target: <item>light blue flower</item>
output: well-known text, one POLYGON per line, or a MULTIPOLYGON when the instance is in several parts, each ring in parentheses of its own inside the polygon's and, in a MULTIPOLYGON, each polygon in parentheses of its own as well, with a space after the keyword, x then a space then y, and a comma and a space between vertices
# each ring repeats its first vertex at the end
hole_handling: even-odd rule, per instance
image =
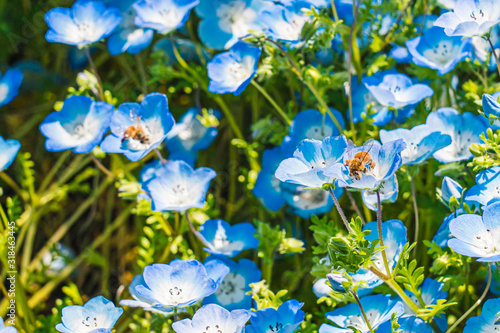
POLYGON ((62 310, 62 323, 56 324, 56 330, 63 333, 83 333, 106 332, 106 330, 111 330, 123 312, 123 309, 119 307, 115 307, 113 303, 102 296, 98 296, 91 299, 83 306, 74 305, 65 307, 62 310))
POLYGON ((61 110, 53 112, 46 117, 40 126, 41 133, 46 137, 45 146, 48 151, 61 151, 71 149, 76 153, 87 153, 92 151, 101 141, 104 135, 108 130, 114 111, 114 106, 105 102, 95 101, 88 97, 83 95, 74 95, 66 99, 61 110))
POLYGON ((451 233, 455 238, 448 240, 448 246, 456 252, 465 256, 474 257, 478 257, 477 261, 484 262, 493 262, 500 261, 500 203, 498 202, 484 207, 484 212, 482 217, 478 215, 470 214, 461 215, 451 221, 449 226, 451 233))
POLYGON ((210 92, 221 94, 230 93, 237 95, 241 94, 251 81, 255 75, 257 70, 259 57, 261 53, 261 49, 244 42, 238 42, 232 46, 230 50, 216 55, 207 65, 209 79, 210 77, 209 88, 210 92))
POLYGON ((482 314, 478 316, 468 319, 464 328, 463 333, 493 332, 494 332, 500 329, 500 323, 498 319, 498 314, 500 311, 500 298, 495 299, 490 299, 485 302, 482 309, 482 314))
POLYGON ((444 28, 447 36, 461 36, 465 37, 480 36, 484 35, 489 32, 491 28, 500 22, 500 10, 497 5, 496 0, 457 0, 455 5, 452 11, 442 14, 433 25, 444 28))
POLYGON ((193 316, 192 320, 190 319, 184 319, 173 323, 172 326, 173 330, 177 333, 209 332, 222 332, 241 333, 246 322, 247 322, 251 315, 250 311, 244 310, 237 310, 229 311, 218 305, 214 304, 208 304, 199 309, 193 316))
MULTIPOLYGON (((344 282, 348 282, 348 279, 344 275, 346 271, 337 272, 335 271, 327 275, 327 280, 329 281, 331 288, 329 287, 330 291, 332 289, 338 292, 346 293, 346 291, 343 285, 344 282)), ((357 290, 357 296, 362 297, 368 295, 372 293, 373 289, 372 287, 367 287, 360 284, 357 290)), ((352 281, 355 283, 365 281, 366 276, 366 275, 362 273, 360 274, 351 274, 352 281)))
MULTIPOLYGON (((334 204, 329 192, 319 188, 309 188, 299 185, 288 183, 280 183, 282 196, 287 204, 291 207, 291 212, 296 215, 305 219, 309 219, 313 215, 321 215, 330 212, 332 209, 334 204)), ((333 192, 337 198, 341 197, 344 191, 341 187, 336 187, 333 192)))
MULTIPOLYGON (((407 316, 403 317, 399 317, 397 322, 400 326, 397 333, 434 333, 433 329, 428 323, 416 316, 407 316)), ((383 323, 385 324, 380 325, 378 332, 393 332, 391 322, 390 320, 383 323)))
POLYGON ((201 19, 198 29, 198 33, 201 40, 208 47, 219 50, 228 49, 240 40, 239 39, 248 35, 250 30, 257 31, 262 31, 262 22, 259 21, 258 14, 263 7, 271 2, 263 0, 203 0, 195 9, 196 13, 201 19))
POLYGON ((460 202, 461 196, 462 198, 463 187, 457 182, 449 177, 445 176, 442 183, 441 190, 441 196, 442 200, 446 203, 449 203, 452 197, 454 197, 460 202))
POLYGON ((407 64, 412 62, 412 56, 406 47, 397 45, 394 45, 389 53, 389 56, 394 59, 395 59, 397 63, 402 64, 407 64))
POLYGON ((19 93, 19 89, 21 85, 23 78, 23 73, 19 69, 13 68, 8 70, 7 70, 2 77, 0 73, 0 107, 8 104, 14 100, 19 93))
POLYGON ((262 309, 252 314, 251 321, 251 325, 245 326, 245 333, 260 333, 269 331, 278 333, 290 333, 295 331, 304 319, 304 312, 300 310, 303 304, 293 299, 282 303, 277 310, 273 308, 268 308, 262 309))
MULTIPOLYGON (((173 128, 172 133, 176 133, 172 136, 169 136, 166 141, 166 145, 169 152, 169 159, 174 160, 183 160, 192 166, 196 162, 198 151, 208 148, 217 136, 218 130, 216 126, 207 127, 201 123, 197 116, 201 114, 199 108, 195 107, 190 109, 181 117, 179 122, 173 128)), ((219 119, 221 115, 218 110, 208 109, 207 113, 219 119)))
POLYGON ((252 193, 261 201, 266 208, 272 211, 277 211, 285 204, 285 200, 282 195, 282 190, 280 184, 281 182, 275 177, 275 173, 280 163, 284 158, 280 147, 275 147, 273 148, 264 150, 262 157, 262 167, 257 177, 254 188, 252 189, 252 193))
MULTIPOLYGON (((326 318, 334 323, 337 327, 327 324, 320 325, 319 333, 336 333, 351 332, 350 326, 355 328, 362 333, 369 333, 370 331, 361 313, 360 307, 355 303, 351 303, 343 307, 338 308, 331 312, 326 313, 326 318)), ((375 295, 362 297, 360 301, 367 316, 371 326, 375 330, 386 321, 390 321, 393 314, 399 317, 404 314, 404 310, 403 303, 391 299, 390 295, 375 295)))
POLYGON ((212 219, 206 221, 200 228, 200 233, 206 240, 210 246, 210 248, 204 248, 205 251, 211 254, 226 256, 232 258, 236 256, 243 251, 247 249, 256 249, 259 243, 258 239, 253 236, 256 232, 254 226, 250 223, 247 222, 231 225, 225 221, 218 219, 212 219))
POLYGON ((493 120, 493 129, 497 129, 500 128, 500 120, 495 118, 500 118, 500 105, 499 101, 500 95, 500 91, 491 95, 487 94, 483 94, 482 103, 484 115, 492 120, 493 120))
POLYGON ((15 327, 11 326, 5 326, 3 319, 0 316, 0 333, 17 333, 17 331, 15 327))
POLYGON ((328 167, 336 164, 340 161, 346 151, 347 145, 345 136, 339 136, 335 137, 326 137, 323 141, 307 139, 301 142, 295 151, 292 158, 285 159, 280 164, 275 174, 276 178, 284 182, 311 187, 321 188, 325 184, 332 183, 335 177, 324 174, 328 167))
POLYGON ((447 247, 448 246, 448 242, 452 237, 449 227, 450 222, 458 216, 464 214, 464 210, 461 208, 456 211, 456 212, 451 213, 451 214, 444 218, 443 222, 439 228, 436 234, 432 240, 432 242, 434 242, 439 246, 443 248, 447 247))
POLYGON ((101 144, 101 148, 104 152, 113 153, 123 153, 126 157, 132 161, 137 161, 141 159, 161 144, 167 137, 169 132, 173 127, 175 123, 173 116, 169 111, 167 98, 164 94, 156 93, 150 93, 143 98, 140 104, 136 103, 125 103, 121 104, 113 115, 110 126, 112 134, 107 136, 101 144))
POLYGON ((69 8, 58 7, 50 10, 45 16, 45 20, 50 28, 45 36, 47 41, 55 43, 61 43, 70 45, 83 46, 97 42, 109 36, 121 22, 122 18, 120 11, 116 8, 108 8, 102 1, 96 1, 78 0, 69 8))
POLYGON ((465 194, 464 199, 468 202, 475 204, 479 206, 486 206, 492 203, 496 202, 500 200, 500 166, 496 166, 482 171, 477 174, 475 178, 476 180, 476 185, 472 186, 465 194))
POLYGON ((222 281, 216 292, 203 300, 203 304, 209 304, 213 303, 222 306, 228 310, 243 309, 247 309, 248 310, 252 308, 252 295, 247 294, 251 289, 250 284, 259 282, 261 279, 261 272, 257 266, 253 261, 246 259, 240 259, 237 263, 228 258, 217 256, 211 256, 207 258, 206 262, 216 259, 220 260, 229 267, 230 271, 222 281))
POLYGON ((312 6, 309 3, 300 1, 295 1, 285 6, 279 4, 275 4, 267 7, 262 10, 259 16, 260 21, 268 28, 265 30, 266 35, 273 39, 289 43, 290 47, 298 46, 303 43, 302 36, 302 32, 303 26, 312 18, 304 12, 303 9, 308 9, 312 6))
POLYGON ((56 243, 51 250, 45 253, 42 258, 43 271, 47 276, 52 277, 57 276, 63 269, 67 267, 68 263, 74 260, 76 256, 74 251, 70 248, 60 243, 56 243))
POLYGON ((470 55, 471 45, 468 39, 464 40, 460 37, 453 37, 447 36, 443 29, 439 27, 434 27, 424 31, 422 35, 406 42, 408 50, 412 57, 412 61, 418 66, 425 67, 436 70, 439 75, 443 75, 448 73, 454 69, 456 65, 470 55))
POLYGON ((136 12, 136 16, 134 20, 136 26, 142 28, 147 28, 156 30, 159 34, 166 34, 171 31, 182 27, 188 19, 191 9, 199 3, 199 0, 139 0, 133 4, 133 8, 136 12))
POLYGON ((136 13, 132 6, 137 0, 108 0, 107 3, 108 4, 119 9, 123 18, 121 22, 117 28, 109 38, 107 44, 108 49, 111 55, 115 56, 122 53, 127 52, 131 54, 137 54, 149 46, 153 39, 154 31, 151 29, 137 28, 134 22, 136 15, 136 13))
POLYGON ((169 308, 154 308, 155 302, 147 298, 142 296, 136 291, 136 287, 140 285, 145 285, 145 281, 142 275, 138 275, 133 278, 132 282, 129 286, 129 291, 133 299, 124 299, 120 301, 119 305, 126 306, 135 308, 139 307, 147 311, 155 312, 160 314, 167 315, 173 314, 173 309, 169 308))
MULTIPOLYGON (((305 139, 322 140, 331 136, 338 136, 341 134, 330 115, 326 112, 324 116, 320 111, 312 109, 308 109, 298 113, 291 122, 289 129, 289 133, 282 141, 281 147, 286 157, 291 157, 299 144, 305 139)), ((332 113, 340 124, 341 128, 345 128, 345 122, 341 113, 337 110, 330 108, 332 113)))
POLYGON ((413 84, 412 80, 407 76, 403 74, 393 74, 389 73, 380 78, 376 76, 366 77, 362 79, 363 83, 377 101, 379 103, 384 107, 398 110, 410 105, 411 106, 415 105, 424 99, 433 95, 433 90, 428 86, 424 84, 413 84))
POLYGON ((204 206, 206 194, 208 190, 211 180, 216 177, 216 172, 210 168, 202 167, 194 170, 190 165, 183 161, 169 161, 159 172, 156 177, 149 180, 142 186, 148 194, 149 193, 152 199, 152 209, 155 211, 183 211, 195 207, 200 208, 204 206))
POLYGON ((367 143, 362 147, 350 147, 348 151, 343 157, 343 163, 336 163, 327 168, 324 172, 325 176, 335 179, 338 186, 345 187, 356 190, 370 190, 375 191, 379 189, 383 181, 392 177, 402 164, 401 152, 406 148, 406 143, 401 139, 388 142, 382 145, 375 141, 371 144, 367 143), (353 158, 357 152, 367 151, 371 156, 374 167, 366 165, 366 173, 352 174, 346 164, 348 160, 353 158))
POLYGON ((167 308, 184 307, 191 305, 208 296, 215 292, 224 278, 229 273, 229 269, 224 263, 219 260, 212 260, 204 265, 196 260, 180 260, 176 259, 168 264, 154 264, 146 266, 142 275, 144 280, 144 284, 140 284, 135 287, 136 292, 145 299, 152 303, 154 308, 161 309, 167 308))
POLYGON ((401 139, 406 143, 406 148, 401 152, 401 156, 405 165, 412 165, 421 164, 430 157, 437 151, 445 147, 449 146, 452 142, 450 135, 444 134, 438 131, 436 131, 428 125, 423 124, 413 127, 411 130, 399 128, 391 131, 381 130, 379 134, 382 143, 386 143, 394 140, 401 139))
MULTIPOLYGON (((497 66, 495 58, 491 52, 491 46, 489 42, 484 38, 479 36, 471 37, 472 51, 472 59, 473 61, 477 60, 482 64, 486 63, 489 58, 489 62, 487 65, 489 70, 492 71, 496 70, 497 66)), ((491 31, 490 36, 490 40, 497 54, 499 53, 500 45, 500 26, 496 25, 491 31)))
POLYGON ((0 171, 7 169, 12 163, 17 155, 21 147, 21 145, 19 141, 13 139, 9 139, 5 140, 1 135, 0 137, 0 171))
MULTIPOLYGON (((379 191, 381 202, 390 202, 392 203, 396 201, 398 194, 399 189, 397 180, 396 175, 394 175, 388 179, 383 181, 381 184, 379 191)), ((362 199, 364 203, 369 209, 373 211, 377 211, 377 207, 378 201, 376 192, 368 190, 364 190, 362 193, 362 199)))

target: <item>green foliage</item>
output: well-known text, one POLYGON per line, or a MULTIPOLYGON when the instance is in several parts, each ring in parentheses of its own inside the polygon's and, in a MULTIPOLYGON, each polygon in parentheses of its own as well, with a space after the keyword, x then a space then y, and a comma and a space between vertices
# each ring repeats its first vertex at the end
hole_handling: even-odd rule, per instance
MULTIPOLYGON (((417 261, 412 259, 409 263, 407 259, 403 259, 402 265, 400 265, 398 272, 400 274, 395 277, 396 282, 403 284, 405 288, 416 296, 420 303, 423 303, 421 296, 421 291, 419 287, 422 283, 425 277, 424 272, 424 267, 417 267, 417 261)), ((419 304, 422 306, 424 304, 419 304)))
POLYGON ((313 232, 313 236, 317 244, 316 246, 312 246, 313 254, 318 255, 322 255, 328 253, 328 246, 332 237, 336 236, 338 233, 338 229, 333 221, 329 220, 328 216, 324 216, 320 219, 318 216, 314 215, 310 219, 312 225, 308 228, 313 232))
POLYGON ((489 127, 486 133, 481 134, 480 138, 483 143, 476 144, 472 144, 470 148, 471 153, 474 155, 473 161, 468 165, 473 168, 474 172, 479 172, 486 169, 496 166, 500 166, 500 130, 494 131, 489 127))
POLYGON ((398 315, 395 313, 393 313, 391 317, 391 321, 392 333, 401 333, 404 331, 400 329, 399 330, 400 326, 398 323, 398 318, 396 316, 398 315))
POLYGON ((284 301, 282 298, 289 292, 286 289, 278 291, 276 294, 270 290, 268 284, 267 286, 266 281, 262 280, 262 281, 255 283, 250 284, 251 290, 247 294, 252 296, 252 297, 255 302, 257 310, 268 308, 273 308, 277 309, 284 301))
POLYGON ((433 320, 431 319, 441 315, 444 315, 446 310, 451 307, 458 304, 456 302, 452 302, 448 301, 445 299, 439 299, 436 304, 432 304, 428 305, 427 304, 425 308, 419 310, 417 314, 419 317, 426 321, 433 320))

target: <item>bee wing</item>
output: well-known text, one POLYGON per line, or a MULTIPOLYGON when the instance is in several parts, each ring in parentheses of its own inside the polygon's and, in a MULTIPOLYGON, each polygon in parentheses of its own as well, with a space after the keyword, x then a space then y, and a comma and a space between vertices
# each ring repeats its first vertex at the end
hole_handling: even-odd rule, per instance
POLYGON ((362 151, 368 153, 369 153, 374 145, 375 141, 374 139, 369 139, 363 144, 363 148, 362 151))
POLYGON ((353 142, 352 140, 349 140, 347 144, 347 151, 346 149, 347 154, 346 155, 349 160, 353 159, 355 154, 355 149, 357 148, 353 142))

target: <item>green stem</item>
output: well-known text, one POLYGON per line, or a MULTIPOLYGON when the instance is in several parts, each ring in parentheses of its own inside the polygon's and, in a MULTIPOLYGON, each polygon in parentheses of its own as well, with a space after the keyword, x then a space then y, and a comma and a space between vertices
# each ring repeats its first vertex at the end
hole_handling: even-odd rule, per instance
POLYGON ((351 290, 349 290, 351 294, 354 298, 359 307, 365 322, 371 333, 374 333, 374 331, 369 321, 365 311, 360 301, 360 300, 356 294, 356 293, 351 290))
POLYGON ((366 223, 362 215, 361 211, 358 206, 355 200, 350 191, 346 191, 348 197, 353 207, 357 214, 360 218, 364 226, 366 223))
POLYGON ((69 150, 65 152, 61 154, 61 155, 54 166, 52 166, 52 167, 47 175, 44 179, 39 189, 38 193, 41 194, 48 186, 52 180, 64 163, 71 153, 71 150, 69 150))
MULTIPOLYGON (((378 191, 377 191, 377 214, 378 230, 380 245, 384 247, 383 235, 382 228, 381 204, 380 192, 378 191)), ((383 260, 386 271, 387 276, 392 277, 392 274, 390 270, 388 262, 385 248, 382 249, 382 256, 383 260)))
POLYGON ((147 94, 148 90, 147 76, 146 73, 142 58, 139 53, 135 55, 137 65, 138 67, 141 80, 141 87, 144 94, 147 94))
POLYGON ((24 192, 11 177, 4 172, 0 172, 0 178, 4 181, 25 201, 29 200, 28 199, 27 195, 24 192))
POLYGON ((331 0, 331 4, 333 15, 335 22, 338 22, 339 20, 338 14, 336 8, 335 1, 333 0, 331 0))
POLYGON ((390 278, 390 279, 385 281, 386 284, 406 303, 411 309, 414 313, 418 313, 419 308, 408 296, 404 291, 397 283, 394 279, 390 278))
POLYGON ((104 98, 104 92, 102 82, 100 77, 97 71, 97 69, 94 63, 90 54, 89 47, 84 47, 86 55, 88 59, 90 65, 95 77, 96 77, 98 84, 98 96, 96 97, 102 101, 104 98))
POLYGON ((415 241, 417 244, 418 247, 419 233, 419 217, 417 200, 416 195, 415 187, 414 183, 414 179, 415 178, 411 177, 411 187, 412 199, 414 208, 415 220, 415 241))
POLYGON ((291 121, 288 117, 284 111, 268 93, 254 80, 252 80, 251 83, 268 101, 274 108, 282 119, 287 125, 291 125, 291 121))

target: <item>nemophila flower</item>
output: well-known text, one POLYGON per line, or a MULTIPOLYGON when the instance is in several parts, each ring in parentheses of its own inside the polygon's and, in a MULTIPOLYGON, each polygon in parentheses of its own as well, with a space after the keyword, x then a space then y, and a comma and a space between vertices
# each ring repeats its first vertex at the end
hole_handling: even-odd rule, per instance
POLYGON ((376 76, 366 77, 362 79, 363 83, 377 101, 384 107, 397 110, 405 107, 409 105, 415 105, 424 99, 433 95, 433 90, 428 86, 424 84, 414 84, 410 78, 403 74, 387 74, 380 78, 376 76))
POLYGON ((434 27, 424 31, 422 35, 406 42, 408 50, 412 57, 412 61, 418 66, 426 67, 437 71, 440 76, 448 73, 453 70, 458 63, 470 55, 471 45, 468 39, 464 40, 460 37, 447 36, 443 29, 439 27, 434 27))
POLYGON ((261 280, 261 272, 257 266, 253 261, 246 259, 240 259, 237 263, 228 258, 217 256, 216 257, 210 256, 206 262, 213 261, 215 257, 229 267, 230 271, 223 279, 215 293, 207 297, 203 300, 203 304, 208 304, 215 303, 229 310, 240 309, 252 309, 252 295, 247 294, 251 289, 250 284, 258 282, 261 280))
POLYGON ((282 190, 280 184, 281 182, 275 177, 275 173, 280 163, 284 158, 280 147, 269 148, 263 151, 262 158, 262 167, 257 177, 254 188, 252 189, 252 193, 261 201, 266 208, 272 211, 277 211, 285 204, 285 200, 281 194, 282 190))
POLYGON ((500 105, 499 101, 500 95, 500 91, 491 95, 487 94, 483 94, 482 102, 483 110, 485 116, 491 119, 492 117, 491 118, 492 115, 494 120, 493 123, 493 129, 498 129, 500 126, 500 120, 494 118, 500 118, 500 105))
POLYGON ((216 304, 209 304, 202 307, 194 314, 192 319, 184 319, 173 323, 172 326, 173 330, 177 333, 207 332, 224 332, 239 333, 243 332, 243 327, 249 319, 251 315, 250 311, 238 309, 231 311, 231 312, 216 304))
MULTIPOLYGON (((486 39, 481 36, 471 37, 472 51, 472 60, 476 60, 483 64, 489 60, 489 63, 487 65, 489 70, 492 71, 497 67, 496 61, 494 56, 491 52, 491 47, 490 43, 486 39)), ((499 54, 500 44, 500 27, 497 25, 491 30, 490 35, 490 40, 496 53, 499 54)))
POLYGON ((490 299, 485 302, 482 309, 482 314, 478 316, 468 319, 464 328, 463 333, 491 332, 495 332, 500 330, 500 323, 498 314, 500 311, 500 298, 495 299, 490 299))
POLYGON ((500 167, 496 166, 482 171, 477 174, 475 178, 476 180, 476 185, 472 186, 465 194, 464 199, 469 202, 476 204, 480 206, 486 206, 491 204, 500 200, 500 167))
POLYGON ((154 47, 154 51, 161 50, 165 52, 167 57, 167 64, 176 64, 178 60, 174 52, 174 45, 183 60, 187 62, 193 61, 200 64, 201 60, 207 62, 211 58, 211 54, 205 49, 200 48, 195 45, 192 41, 188 39, 184 39, 176 37, 175 40, 168 38, 162 38, 156 43, 154 47), (201 54, 198 52, 199 50, 201 54))
POLYGON ((460 208, 446 217, 444 219, 436 234, 432 240, 432 242, 434 242, 439 246, 443 248, 448 246, 448 242, 452 237, 449 227, 450 222, 458 216, 459 216, 466 213, 465 212, 462 208, 460 208))
POLYGON ((258 31, 262 31, 262 23, 258 18, 258 14, 263 7, 270 2, 263 0, 234 0, 230 1, 222 0, 203 0, 195 9, 196 13, 201 19, 198 29, 198 33, 201 40, 208 47, 219 50, 225 49, 229 48, 239 41, 240 38, 248 35, 250 30, 258 31))
POLYGON ((45 20, 50 28, 45 36, 47 41, 55 43, 60 43, 78 46, 83 46, 91 44, 107 37, 112 33, 122 20, 122 16, 117 8, 107 7, 102 1, 96 1, 78 0, 69 8, 58 7, 50 10, 45 16, 45 20))
POLYGON ((0 107, 8 104, 14 100, 19 93, 19 89, 21 85, 23 78, 23 73, 19 69, 13 68, 8 70, 7 70, 2 77, 0 73, 0 107))
POLYGON ((138 275, 133 278, 132 282, 129 286, 129 291, 133 299, 125 299, 121 300, 119 304, 123 306, 134 307, 134 308, 139 307, 145 309, 143 310, 159 313, 165 315, 173 314, 173 309, 169 308, 156 308, 153 306, 157 303, 147 298, 142 296, 136 291, 136 287, 140 285, 145 285, 145 281, 142 275, 138 275))
POLYGON ((108 40, 107 45, 109 51, 111 55, 115 56, 122 53, 127 52, 131 54, 137 54, 149 46, 153 38, 154 32, 152 29, 138 28, 134 22, 136 15, 136 13, 132 6, 137 0, 108 0, 107 3, 111 6, 118 8, 121 13, 123 18, 119 25, 111 35, 108 40))
POLYGON ((150 301, 154 308, 161 309, 179 307, 185 307, 191 305, 215 292, 224 278, 229 273, 229 269, 224 263, 219 260, 213 260, 205 265, 196 260, 180 260, 176 259, 168 264, 154 264, 146 266, 142 275, 144 280, 144 284, 138 284, 135 289, 139 296, 147 300, 142 302, 149 303, 150 301))
POLYGON ((7 169, 12 163, 17 155, 21 147, 21 145, 19 141, 13 139, 9 139, 5 140, 1 135, 0 137, 0 171, 7 169))
POLYGON ((480 36, 484 35, 489 32, 492 27, 500 23, 500 11, 495 0, 457 0, 455 6, 453 7, 453 11, 447 12, 441 15, 433 25, 444 28, 447 35, 450 36, 461 36, 465 37, 480 36))
POLYGON ((241 94, 251 81, 255 75, 257 70, 258 62, 261 53, 261 49, 244 42, 238 42, 232 46, 230 50, 217 55, 208 63, 207 67, 210 80, 209 85, 209 91, 215 93, 221 94, 230 93, 237 95, 241 94))
MULTIPOLYGON (((381 202, 390 202, 392 203, 396 201, 398 194, 398 182, 395 174, 393 176, 382 182, 379 191, 381 202)), ((373 211, 377 211, 377 196, 376 192, 369 190, 364 190, 362 193, 362 199, 364 203, 369 209, 373 211)))
POLYGON ((259 18, 267 28, 265 32, 267 36, 275 40, 278 40, 289 43, 290 47, 299 46, 303 43, 302 36, 302 30, 304 26, 311 18, 302 9, 308 9, 312 6, 306 2, 296 1, 284 6, 279 4, 275 4, 268 6, 261 11, 259 18))
POLYGON ((393 46, 389 54, 390 57, 396 60, 396 62, 400 64, 404 64, 411 63, 412 61, 412 56, 406 47, 397 45, 393 45, 393 46))
POLYGON ((341 160, 347 148, 347 142, 345 136, 338 136, 336 137, 327 137, 321 141, 317 140, 311 140, 307 139, 301 142, 295 151, 292 158, 285 159, 280 164, 275 174, 276 178, 284 182, 311 187, 321 187, 325 184, 333 182, 334 178, 324 174, 324 172, 330 165, 335 164, 341 160))
POLYGON ((175 122, 173 117, 168 108, 167 98, 164 94, 156 93, 152 93, 145 96, 140 103, 122 103, 112 117, 110 126, 112 134, 107 136, 101 144, 101 148, 104 152, 113 153, 123 153, 130 161, 137 161, 141 159, 158 146, 165 140, 173 127, 175 122))
POLYGON ((208 220, 200 227, 200 232, 206 240, 210 246, 209 248, 204 248, 205 251, 211 254, 221 255, 233 258, 246 249, 253 249, 257 247, 259 242, 254 236, 256 232, 254 226, 248 222, 231 225, 225 221, 218 219, 214 219, 208 220))
POLYGON ((451 144, 452 142, 451 136, 434 130, 429 126, 423 124, 414 127, 410 130, 406 129, 396 129, 391 131, 381 130, 379 134, 382 143, 386 143, 394 140, 401 139, 406 143, 406 148, 401 153, 403 164, 410 165, 420 164, 429 158, 437 151, 451 144))
POLYGON ((463 188, 458 182, 457 182, 451 178, 446 176, 443 179, 443 180, 441 188, 441 192, 440 194, 442 199, 445 203, 449 203, 452 197, 455 197, 459 202, 462 196, 463 188))
POLYGON ((98 296, 91 299, 83 306, 76 305, 68 306, 62 309, 62 323, 56 324, 56 330, 63 333, 83 333, 106 332, 106 330, 111 330, 123 312, 123 309, 119 307, 115 307, 113 303, 102 296, 98 296))
MULTIPOLYGON (((429 323, 428 323, 416 316, 407 316, 398 318, 397 323, 401 326, 397 329, 399 333, 416 333, 414 332, 423 333, 434 333, 432 328, 429 323)), ((384 322, 384 324, 380 325, 378 332, 393 332, 392 327, 391 320, 384 322)))
POLYGON ((473 156, 469 149, 471 144, 480 142, 480 134, 484 132, 488 127, 487 120, 481 116, 476 116, 469 112, 461 114, 453 108, 445 107, 447 108, 441 108, 436 111, 431 112, 426 119, 426 124, 435 131, 439 131, 452 137, 452 143, 448 146, 443 148, 434 153, 433 157, 441 163, 450 163, 469 159, 473 156))
MULTIPOLYGON (((172 131, 174 135, 167 138, 166 145, 169 152, 169 159, 174 160, 183 160, 192 165, 196 162, 198 151, 208 148, 217 136, 218 130, 216 126, 208 126, 203 125, 197 116, 201 114, 199 108, 195 107, 190 109, 181 117, 179 122, 177 122, 172 131)), ((221 114, 218 110, 209 109, 206 113, 216 118, 220 118, 221 114)))
POLYGON ((199 4, 199 0, 139 0, 133 4, 133 8, 137 14, 134 20, 136 27, 153 29, 162 34, 166 34, 171 31, 182 27, 188 19, 192 8, 199 4))
POLYGON ((455 238, 448 240, 448 246, 456 252, 465 256, 473 257, 477 257, 479 262, 493 262, 500 261, 500 203, 497 202, 484 207, 484 212, 482 217, 478 215, 470 214, 461 215, 451 221, 449 226, 451 233, 455 238))
POLYGON ((343 157, 342 163, 333 164, 324 171, 325 176, 335 179, 338 186, 345 187, 356 190, 370 190, 375 191, 379 189, 383 181, 392 177, 402 164, 401 152, 406 148, 406 143, 401 139, 398 140, 387 142, 382 145, 375 141, 372 143, 367 143, 362 147, 349 147, 348 151, 343 157), (348 161, 351 162, 358 152, 369 152, 372 161, 366 158, 363 160, 364 168, 357 168, 353 169, 347 166, 348 161))
POLYGON ((145 191, 150 194, 152 201, 152 209, 155 211, 167 211, 171 210, 178 211, 183 211, 195 207, 200 208, 204 206, 206 194, 211 180, 216 177, 216 172, 210 168, 202 167, 194 170, 190 165, 183 161, 169 161, 163 168, 156 177, 151 179, 142 185, 145 191))
MULTIPOLYGON (((281 148, 286 157, 292 156, 297 147, 303 139, 321 140, 331 136, 338 136, 341 134, 334 122, 329 113, 325 113, 325 115, 318 111, 313 109, 309 109, 300 112, 295 116, 290 125, 289 129, 289 133, 283 140, 281 144, 281 148)), ((332 113, 340 124, 341 128, 345 128, 345 122, 341 113, 337 110, 330 108, 332 113)))
POLYGON ((48 276, 55 276, 59 274, 68 264, 70 262, 76 257, 75 252, 71 248, 64 245, 60 243, 55 243, 53 250, 46 252, 42 258, 43 272, 48 276))
POLYGON ((245 333, 258 333, 265 332, 286 333, 295 331, 304 319, 304 312, 300 310, 303 304, 293 299, 282 303, 277 310, 273 308, 268 308, 262 309, 252 314, 251 321, 251 325, 245 326, 245 333))
MULTIPOLYGON (((335 324, 337 327, 325 323, 320 326, 319 333, 340 333, 353 331, 348 327, 353 327, 362 333, 369 333, 370 330, 363 317, 358 303, 351 303, 343 307, 338 308, 331 312, 326 313, 326 318, 335 324)), ((404 314, 404 307, 402 302, 391 299, 390 295, 375 295, 362 297, 360 301, 367 316, 371 327, 375 330, 386 321, 390 321, 393 314, 399 317, 404 314)))
MULTIPOLYGON (((329 192, 319 188, 308 188, 304 186, 288 183, 281 183, 282 196, 291 209, 291 212, 305 219, 309 219, 313 215, 321 215, 331 211, 334 204, 329 192)), ((334 193, 337 198, 341 197, 343 193, 343 189, 339 187, 335 187, 334 193)))
POLYGON ((92 151, 101 141, 104 135, 108 130, 114 111, 114 106, 105 102, 95 101, 88 97, 83 95, 74 95, 66 99, 61 110, 53 112, 46 117, 40 126, 41 133, 46 137, 45 146, 48 151, 61 151, 71 149, 76 153, 87 153, 92 151))
POLYGON ((491 264, 492 273, 492 277, 490 289, 490 292, 495 295, 498 296, 500 295, 500 272, 496 264, 491 264))
POLYGON ((321 278, 316 281, 313 285, 312 290, 316 297, 318 298, 327 297, 330 293, 332 289, 327 283, 328 279, 326 278, 321 278))
POLYGON ((17 331, 15 327, 11 326, 5 326, 3 319, 0 316, 0 333, 17 333, 17 331))
MULTIPOLYGON (((345 293, 346 291, 342 283, 348 282, 348 279, 344 275, 346 271, 340 271, 338 272, 333 272, 327 275, 327 280, 329 281, 331 288, 329 288, 334 290, 338 292, 342 292, 345 293)), ((364 286, 360 284, 357 290, 357 295, 360 297, 368 295, 372 293, 373 288, 364 286)), ((351 277, 354 283, 358 282, 363 282, 366 276, 363 274, 352 274, 351 277)))

